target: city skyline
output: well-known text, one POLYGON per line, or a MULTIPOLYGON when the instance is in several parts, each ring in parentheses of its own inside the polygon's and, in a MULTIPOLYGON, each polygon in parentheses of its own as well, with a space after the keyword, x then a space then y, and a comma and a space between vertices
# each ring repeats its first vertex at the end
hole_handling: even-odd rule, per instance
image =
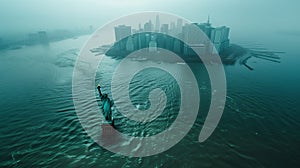
MULTIPOLYGON (((211 41, 214 45, 217 52, 221 52, 230 46, 230 41, 229 36, 230 28, 226 26, 213 27, 210 21, 210 17, 209 15, 206 23, 196 23, 186 24, 188 23, 183 24, 183 19, 177 19, 176 21, 172 21, 168 23, 161 23, 159 15, 156 15, 154 22, 150 19, 143 24, 139 23, 138 29, 131 28, 133 26, 123 25, 119 25, 115 27, 115 38, 116 42, 117 42, 126 37, 129 37, 125 47, 128 51, 134 50, 133 40, 131 36, 137 33, 144 32, 151 32, 180 36, 184 39, 191 44, 195 44, 199 43, 199 39, 195 39, 192 32, 194 27, 195 26, 203 31, 205 34, 211 41)), ((148 47, 152 46, 152 51, 154 46, 157 46, 155 38, 149 37, 152 39, 147 42, 148 47), (151 40, 151 45, 150 43, 151 40)), ((185 47, 184 51, 187 56, 190 51, 185 47)), ((207 43, 206 41, 202 43, 207 43)))

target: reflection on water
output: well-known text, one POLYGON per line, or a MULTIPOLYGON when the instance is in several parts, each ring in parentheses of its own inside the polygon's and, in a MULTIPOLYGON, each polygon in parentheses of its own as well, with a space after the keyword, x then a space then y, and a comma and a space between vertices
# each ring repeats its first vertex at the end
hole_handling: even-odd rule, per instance
MULTIPOLYGON (((0 136, 0 166, 30 167, 34 166, 65 167, 78 166, 99 167, 174 167, 180 166, 193 167, 293 167, 298 163, 300 136, 298 132, 300 125, 299 106, 296 91, 299 81, 298 77, 291 77, 296 73, 293 68, 295 68, 289 59, 294 59, 292 52, 290 58, 284 58, 281 64, 252 60, 247 63, 256 65, 255 71, 250 71, 240 66, 231 66, 225 67, 228 86, 227 102, 223 116, 216 130, 210 138, 202 144, 198 143, 198 136, 209 106, 210 92, 210 87, 205 74, 198 74, 201 97, 200 112, 194 126, 186 137, 182 141, 166 152, 154 156, 143 158, 129 158, 112 153, 98 146, 84 131, 75 113, 72 97, 71 82, 74 62, 81 46, 88 37, 76 38, 53 43, 48 46, 38 46, 25 47, 18 50, 0 51, 0 74, 1 78, 0 87, 0 136)), ((120 115, 117 118, 118 129, 129 134, 142 135, 143 133, 155 134, 172 122, 176 118, 176 104, 178 100, 176 83, 157 70, 150 70, 136 75, 132 82, 131 91, 132 103, 137 106, 147 106, 147 101, 140 96, 151 90, 151 86, 158 85, 168 91, 171 98, 168 111, 175 112, 160 116, 155 122, 137 126, 135 122, 130 122, 120 115), (168 86, 163 84, 168 80, 168 86), (160 82, 155 81, 157 76, 160 82), (149 78, 144 78, 145 74, 149 78)), ((107 57, 104 67, 107 71, 99 71, 96 78, 104 86, 109 86, 112 73, 118 62, 107 57)), ((195 64, 193 68, 206 72, 201 65, 195 64)), ((110 87, 104 87, 104 92, 110 93, 110 87)))

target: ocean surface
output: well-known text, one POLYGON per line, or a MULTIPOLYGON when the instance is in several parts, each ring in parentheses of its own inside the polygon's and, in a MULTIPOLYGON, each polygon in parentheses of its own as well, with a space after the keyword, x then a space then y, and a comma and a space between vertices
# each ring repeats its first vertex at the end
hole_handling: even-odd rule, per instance
MULTIPOLYGON (((85 43, 89 36, 83 36, 43 45, 28 46, 15 50, 4 50, 0 51, 0 163, 0 167, 161 167, 296 167, 300 167, 300 103, 299 99, 300 87, 300 78, 299 71, 300 53, 295 44, 299 44, 300 38, 286 34, 279 34, 258 41, 249 39, 236 39, 234 43, 251 48, 263 47, 271 50, 286 52, 281 55, 281 64, 255 58, 248 59, 248 64, 254 68, 253 72, 240 64, 225 66, 227 81, 227 97, 225 109, 219 124, 211 137, 203 143, 198 143, 198 137, 208 110, 211 90, 206 78, 199 79, 199 87, 201 94, 201 102, 198 117, 193 127, 184 139, 167 151, 157 155, 142 158, 128 157, 113 153, 101 147, 90 138, 82 127, 76 114, 72 96, 72 82, 73 68, 80 49, 85 43)), ((133 104, 142 108, 147 108, 147 91, 156 85, 166 91, 168 98, 167 115, 163 115, 150 124, 142 125, 133 122, 129 122, 122 116, 116 117, 116 123, 120 131, 133 135, 153 135, 168 127, 177 116, 176 112, 178 108, 178 86, 171 76, 156 69, 148 69, 135 76, 130 87, 130 91, 133 104)), ((110 78, 118 61, 107 57, 105 61, 104 70, 97 72, 96 82, 101 81, 104 92, 109 93, 110 78)), ((205 76, 205 70, 200 64, 190 64, 193 68, 198 69, 198 76, 205 76)))

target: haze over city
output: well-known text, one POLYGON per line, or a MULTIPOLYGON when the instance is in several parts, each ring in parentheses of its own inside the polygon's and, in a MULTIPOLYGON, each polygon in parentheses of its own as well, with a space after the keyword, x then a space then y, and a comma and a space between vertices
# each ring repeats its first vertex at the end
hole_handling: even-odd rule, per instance
POLYGON ((299 45, 300 43, 299 0, 280 1, 276 0, 0 0, 0 134, 0 167, 198 167, 280 167, 299 167, 300 111, 299 91, 300 87, 299 45))
POLYGON ((46 0, 42 1, 36 0, 25 0, 21 2, 17 0, 2 0, 0 3, 1 8, 0 13, 1 26, 0 33, 0 37, 17 34, 27 33, 41 30, 70 29, 85 29, 91 24, 95 29, 111 20, 124 15, 141 11, 154 10, 175 13, 192 21, 199 22, 205 22, 207 17, 210 14, 212 23, 217 26, 222 25, 228 25, 235 32, 232 37, 243 35, 243 32, 247 31, 247 34, 252 33, 281 33, 300 34, 300 25, 298 21, 298 6, 300 6, 300 2, 296 0, 285 1, 271 0, 262 1, 256 0, 242 2, 238 0, 229 0, 225 1, 213 0, 201 0, 197 1, 193 0, 180 0, 175 2, 171 0, 162 1, 156 0, 130 0, 126 1, 120 0, 112 0, 108 1, 100 0, 82 0, 76 1, 66 0, 58 1, 46 0))

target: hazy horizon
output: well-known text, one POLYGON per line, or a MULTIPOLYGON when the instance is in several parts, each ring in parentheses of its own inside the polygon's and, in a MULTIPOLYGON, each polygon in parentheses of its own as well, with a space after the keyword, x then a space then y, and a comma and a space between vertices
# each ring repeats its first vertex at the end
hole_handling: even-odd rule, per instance
POLYGON ((275 33, 279 32, 283 33, 300 34, 300 25, 297 21, 299 15, 297 9, 300 4, 300 1, 292 0, 288 2, 267 0, 265 1, 254 0, 241 2, 237 0, 220 1, 214 0, 201 0, 197 1, 189 0, 184 1, 182 0, 176 2, 169 0, 164 1, 154 0, 150 1, 146 0, 129 0, 125 2, 121 0, 100 1, 98 0, 81 0, 74 2, 70 0, 55 1, 49 0, 40 1, 36 0, 26 0, 22 1, 12 0, 2 0, 0 3, 1 9, 0 14, 1 22, 0 37, 37 31, 42 30, 69 29, 87 29, 91 24, 95 29, 104 24, 121 16, 143 11, 159 11, 172 13, 183 17, 194 22, 205 22, 209 14, 214 27, 224 25, 231 27, 232 31, 238 34, 242 34, 247 30, 247 34, 255 33, 270 32, 275 33))
POLYGON ((169 167, 220 167, 224 168, 241 167, 300 167, 300 101, 299 96, 300 84, 300 59, 299 54, 300 32, 299 11, 300 1, 254 0, 96 0, 0 0, 0 100, 0 167, 169 167), (174 14, 160 17, 160 24, 177 20, 176 15, 189 21, 201 23, 206 22, 209 15, 213 27, 227 25, 230 29, 228 37, 228 29, 221 29, 214 31, 205 31, 208 36, 191 27, 186 27, 183 34, 178 35, 179 29, 172 27, 171 32, 163 25, 161 31, 134 34, 127 28, 114 29, 115 25, 125 24, 133 27, 151 17, 154 25, 157 12, 150 15, 144 11, 154 11, 174 14), (91 36, 92 31, 88 31, 91 24, 96 32, 91 36), (96 84, 101 84, 100 94, 96 84), (209 137, 204 143, 202 137, 209 137))

